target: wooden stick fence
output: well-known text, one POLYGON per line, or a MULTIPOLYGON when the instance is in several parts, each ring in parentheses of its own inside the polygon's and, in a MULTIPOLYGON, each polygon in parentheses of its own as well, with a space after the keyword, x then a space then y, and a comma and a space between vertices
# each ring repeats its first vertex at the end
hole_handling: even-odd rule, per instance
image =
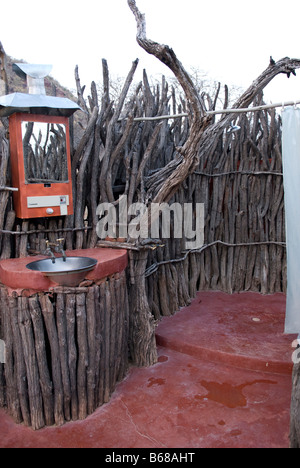
POLYGON ((151 252, 146 274, 149 285, 150 300, 155 316, 168 315, 195 296, 197 290, 218 289, 229 293, 248 290, 269 293, 286 290, 286 264, 283 185, 282 174, 280 117, 276 115, 274 110, 264 109, 255 113, 250 120, 243 114, 236 123, 242 128, 236 135, 221 135, 216 145, 215 151, 200 160, 199 167, 175 197, 174 201, 178 202, 205 203, 205 245, 198 251, 182 255, 183 245, 174 240, 162 240, 166 246, 162 252, 151 252), (168 290, 174 281, 176 285, 171 295, 168 290), (181 274, 177 275, 180 263, 181 274), (177 276, 173 273, 176 264, 177 276))
POLYGON ((1 296, 3 325, 1 334, 6 344, 5 379, 2 364, 0 368, 0 401, 3 407, 6 402, 9 412, 15 421, 37 429, 54 424, 59 425, 71 420, 84 419, 103 403, 108 402, 117 382, 126 376, 128 365, 129 308, 125 272, 91 287, 66 288, 60 287, 55 288, 52 294, 37 294, 30 297, 22 296, 9 296, 5 288, 1 288, 1 296))
MULTIPOLYGON (((185 239, 160 239, 161 248, 155 244, 156 250, 148 249, 144 272, 153 272, 146 279, 145 286, 151 314, 155 319, 172 314, 180 307, 189 303, 199 289, 220 289, 229 293, 246 290, 268 293, 286 290, 286 264, 281 146, 281 119, 274 109, 265 108, 263 97, 260 93, 253 104, 255 112, 239 114, 219 128, 219 132, 204 142, 199 155, 199 164, 169 202, 205 204, 205 247, 201 252, 191 253, 181 262, 185 248, 185 239), (236 133, 227 133, 229 123, 236 123, 241 129, 236 133)), ((190 128, 190 119, 180 115, 188 113, 188 104, 182 96, 178 96, 163 78, 160 86, 151 87, 146 72, 141 83, 126 101, 136 65, 134 62, 116 105, 109 98, 109 75, 107 63, 103 61, 104 94, 99 100, 94 82, 86 111, 86 125, 81 138, 73 148, 72 167, 75 214, 64 218, 21 220, 15 218, 11 191, 0 191, 0 258, 21 257, 45 251, 45 239, 53 242, 58 237, 65 237, 65 249, 91 248, 104 245, 127 248, 134 253, 146 248, 126 242, 120 245, 99 240, 96 230, 98 221, 97 206, 102 202, 117 203, 120 193, 127 196, 128 206, 136 202, 151 203, 168 175, 183 161, 179 149, 185 144, 190 128), (176 119, 157 122, 156 118, 176 115, 176 119), (154 120, 141 121, 145 116, 154 120)), ((3 134, 0 149, 0 187, 11 187, 9 169, 9 145, 3 134)), ((138 278, 131 282, 135 274, 132 260, 128 272, 131 298, 139 287, 138 278)), ((77 76, 79 99, 83 99, 79 77, 77 76)), ((216 102, 215 96, 210 102, 216 102)), ((76 135, 76 128, 71 132, 76 135)))

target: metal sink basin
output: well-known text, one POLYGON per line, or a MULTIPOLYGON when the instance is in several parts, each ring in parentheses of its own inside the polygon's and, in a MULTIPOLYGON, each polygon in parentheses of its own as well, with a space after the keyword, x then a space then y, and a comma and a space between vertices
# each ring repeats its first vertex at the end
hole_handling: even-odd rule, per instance
POLYGON ((97 263, 97 260, 87 257, 66 257, 66 261, 61 257, 57 257, 54 263, 51 257, 49 258, 32 262, 26 266, 29 270, 41 272, 52 281, 63 286, 77 286, 85 277, 87 272, 93 270, 97 263))

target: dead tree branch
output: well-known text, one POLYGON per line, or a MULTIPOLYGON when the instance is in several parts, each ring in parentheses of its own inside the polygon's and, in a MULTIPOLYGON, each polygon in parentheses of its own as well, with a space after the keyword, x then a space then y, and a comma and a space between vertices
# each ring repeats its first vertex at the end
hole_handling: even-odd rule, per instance
POLYGON ((184 91, 191 109, 192 109, 191 120, 191 127, 188 139, 182 148, 177 148, 178 152, 183 156, 181 163, 165 181, 154 199, 155 203, 168 202, 181 184, 195 168, 198 162, 198 154, 200 145, 201 137, 204 131, 211 122, 212 118, 206 114, 204 103, 190 77, 177 57, 174 52, 169 46, 159 44, 147 38, 146 33, 146 24, 145 17, 137 8, 135 0, 128 0, 128 4, 135 17, 137 24, 137 42, 145 51, 157 58, 171 69, 184 91))

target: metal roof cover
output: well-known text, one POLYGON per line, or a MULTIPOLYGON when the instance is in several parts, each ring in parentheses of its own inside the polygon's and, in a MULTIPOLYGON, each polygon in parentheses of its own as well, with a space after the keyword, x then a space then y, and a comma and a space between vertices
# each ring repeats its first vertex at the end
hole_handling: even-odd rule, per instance
POLYGON ((6 117, 16 112, 22 112, 36 114, 43 114, 57 116, 71 116, 76 111, 81 109, 76 103, 67 98, 48 96, 41 94, 12 93, 8 95, 0 96, 0 117, 6 117))
POLYGON ((28 85, 33 94, 20 93, 16 92, 8 95, 0 96, 0 117, 7 117, 17 112, 23 112, 27 113, 69 117, 76 111, 81 109, 76 103, 67 98, 48 96, 46 95, 43 80, 50 72, 53 66, 49 65, 34 65, 22 63, 13 64, 13 69, 20 78, 27 78, 28 85))

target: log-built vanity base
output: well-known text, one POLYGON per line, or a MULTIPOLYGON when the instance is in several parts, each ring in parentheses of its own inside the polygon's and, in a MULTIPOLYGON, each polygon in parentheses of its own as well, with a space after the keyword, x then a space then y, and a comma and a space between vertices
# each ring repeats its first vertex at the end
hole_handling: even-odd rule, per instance
POLYGON ((1 290, 0 337, 5 343, 5 364, 0 362, 0 406, 6 406, 15 422, 22 423, 36 429, 55 424, 60 425, 71 420, 84 419, 104 403, 108 402, 117 382, 125 377, 128 367, 128 321, 129 310, 125 270, 108 277, 100 279, 87 286, 69 287, 53 286, 51 290, 33 293, 26 290, 16 292, 2 285, 1 290))

